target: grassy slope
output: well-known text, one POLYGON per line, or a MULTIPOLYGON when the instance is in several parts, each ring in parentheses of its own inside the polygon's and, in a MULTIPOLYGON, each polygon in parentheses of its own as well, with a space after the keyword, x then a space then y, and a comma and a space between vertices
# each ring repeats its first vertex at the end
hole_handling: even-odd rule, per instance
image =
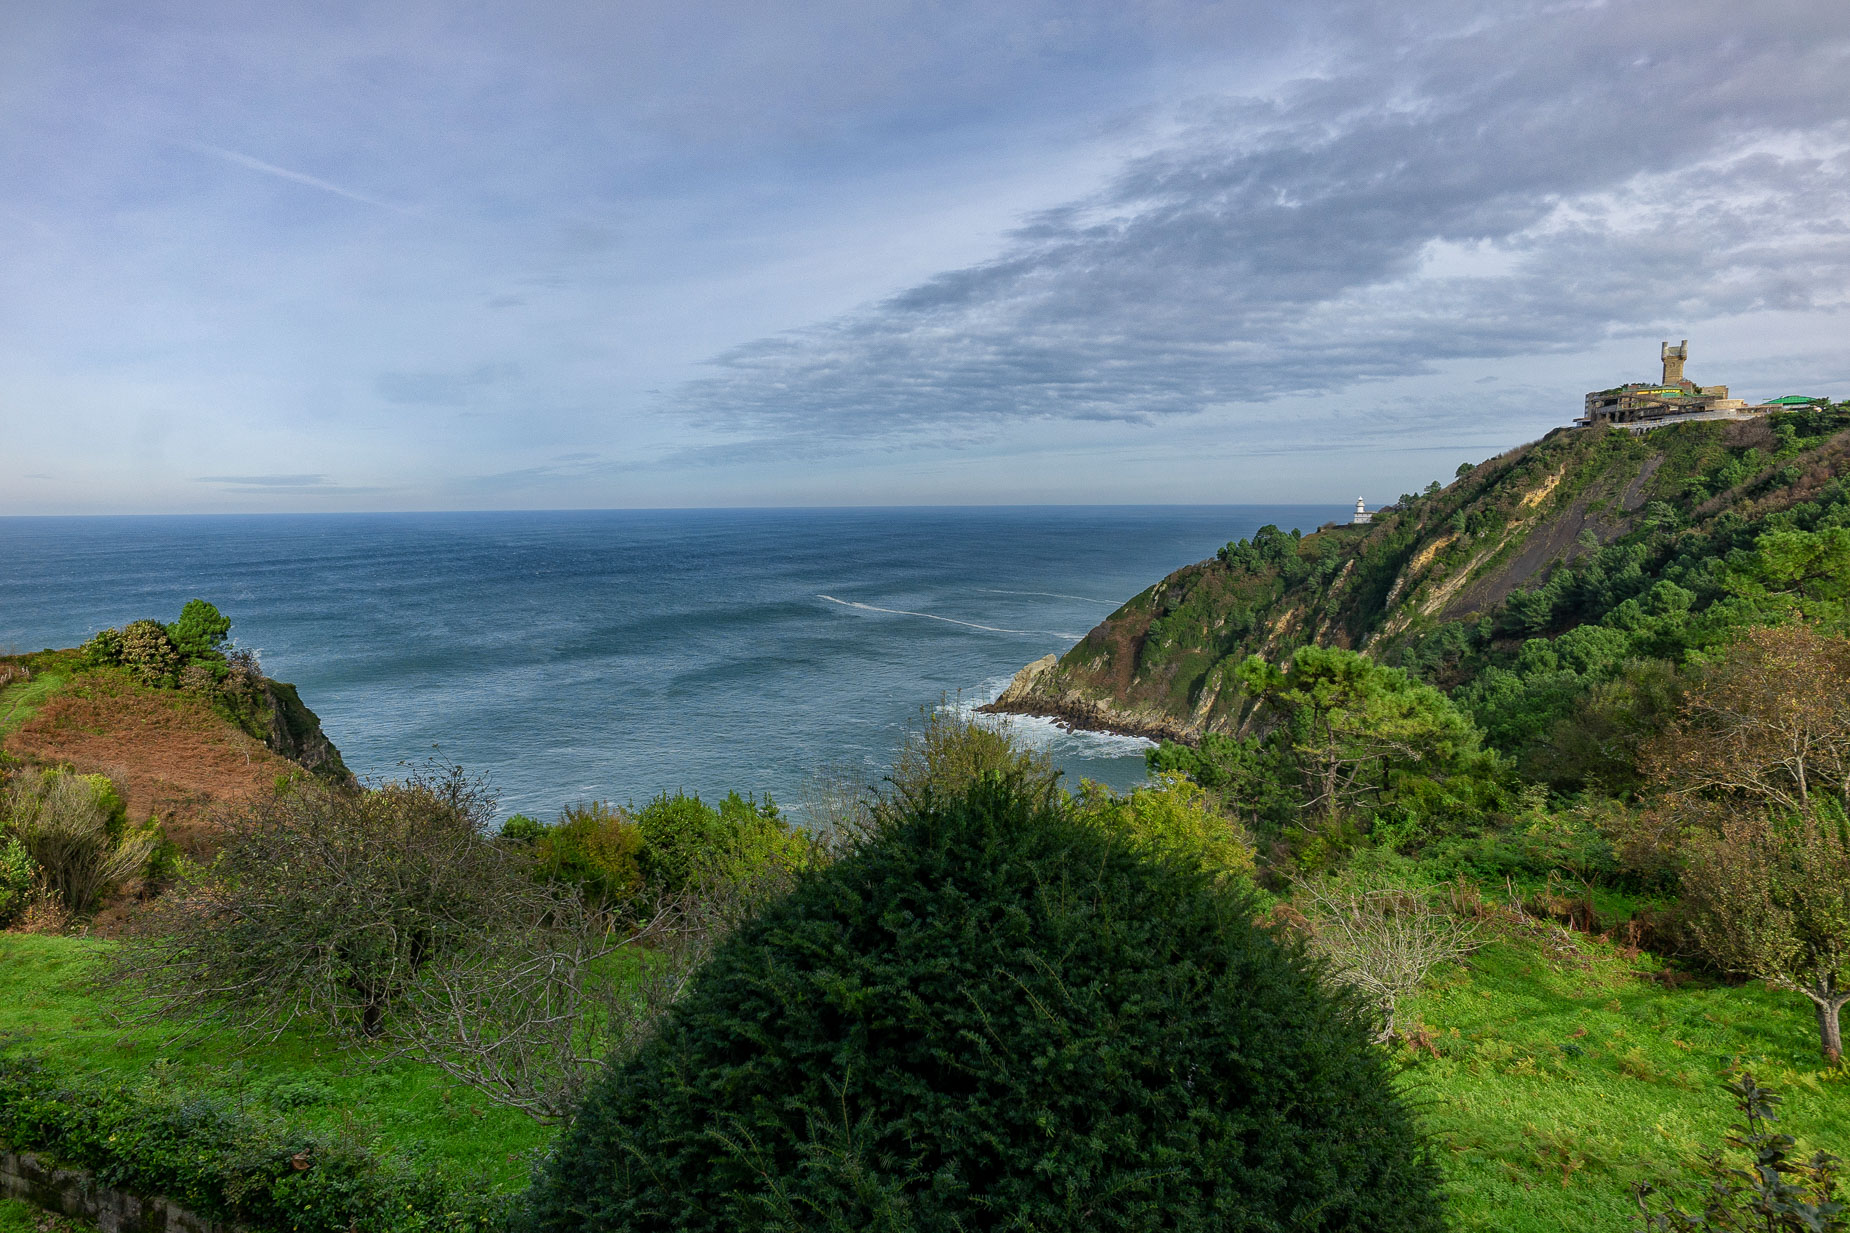
POLYGON ((1529 941, 1495 941, 1420 996, 1410 1009, 1430 1029, 1437 1056, 1403 1048, 1403 1084, 1441 1140, 1459 1230, 1604 1232, 1635 1228, 1634 1181, 1669 1182, 1687 1207, 1697 1202, 1693 1169, 1702 1151, 1719 1145, 1735 1114, 1720 1086, 1731 1066, 1742 1066, 1787 1098, 1781 1128, 1797 1137, 1805 1154, 1816 1147, 1850 1154, 1850 1073, 1821 1068, 1811 1008, 1800 996, 1753 986, 1690 984, 1672 990, 1650 977, 1657 965, 1647 956, 1630 959, 1607 943, 1576 936, 1569 954, 1529 941))
POLYGON ((166 1042, 158 1028, 124 1027, 109 1014, 105 998, 85 986, 101 942, 0 932, 0 1047, 23 1048, 68 1066, 129 1077, 157 1068, 179 1081, 214 1088, 274 1108, 280 1103, 292 1119, 312 1127, 332 1127, 348 1119, 378 1134, 384 1143, 411 1154, 426 1153, 472 1170, 485 1170, 501 1188, 517 1189, 525 1184, 531 1154, 549 1141, 551 1133, 520 1114, 492 1105, 431 1067, 404 1061, 372 1067, 327 1037, 302 1030, 241 1052, 225 1040, 208 1038, 177 1045, 166 1042))
MULTIPOLYGON (((1409 1009, 1430 1031, 1438 1056, 1403 1048, 1401 1084, 1439 1137, 1460 1230, 1621 1230, 1630 1227, 1633 1181, 1692 1180, 1697 1153, 1720 1142, 1733 1114, 1719 1085, 1729 1065, 1745 1065, 1788 1097, 1784 1128, 1809 1148, 1850 1149, 1850 1076, 1820 1070, 1809 1011, 1798 997, 1749 986, 1686 985, 1673 990, 1650 978, 1656 965, 1648 957, 1628 958, 1606 943, 1576 937, 1574 953, 1555 952, 1529 940, 1493 942, 1418 998, 1409 1009)), ((129 1076, 156 1067, 260 1101, 266 1091, 320 1097, 292 1111, 302 1121, 328 1126, 350 1116, 391 1145, 489 1171, 499 1185, 513 1189, 525 1182, 527 1157, 551 1135, 519 1115, 490 1107, 430 1068, 402 1062, 372 1069, 323 1038, 300 1032, 242 1055, 218 1040, 171 1048, 146 1031, 124 1031, 81 983, 98 943, 0 933, 0 1031, 67 1064, 129 1076)))
POLYGON ((15 683, 0 690, 0 742, 30 720, 49 699, 61 691, 69 679, 69 672, 51 670, 39 674, 29 680, 15 683))

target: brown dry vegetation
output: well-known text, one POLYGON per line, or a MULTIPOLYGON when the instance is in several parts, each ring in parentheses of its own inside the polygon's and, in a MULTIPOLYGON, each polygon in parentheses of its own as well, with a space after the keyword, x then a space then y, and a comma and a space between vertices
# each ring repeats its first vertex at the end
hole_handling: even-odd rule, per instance
POLYGON ((72 765, 77 771, 106 773, 120 785, 132 821, 158 818, 171 839, 192 856, 209 852, 223 815, 271 791, 278 778, 302 770, 226 720, 201 701, 183 693, 146 689, 115 672, 84 674, 48 700, 2 742, 6 752, 31 763, 72 765))

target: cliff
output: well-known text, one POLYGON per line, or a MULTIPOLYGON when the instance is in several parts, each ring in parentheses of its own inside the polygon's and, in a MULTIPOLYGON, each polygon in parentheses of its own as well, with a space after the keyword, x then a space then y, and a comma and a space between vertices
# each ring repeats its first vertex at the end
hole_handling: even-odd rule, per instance
POLYGON ((1366 526, 1333 525, 1303 536, 1270 528, 1223 548, 1216 558, 1179 569, 1125 603, 1065 654, 1028 664, 988 711, 1048 716, 1084 727, 1193 742, 1208 732, 1240 732, 1248 715, 1231 670, 1251 653, 1280 661, 1305 643, 1362 650, 1448 685, 1446 648, 1477 647, 1479 658, 1599 616, 1555 603, 1564 584, 1591 570, 1608 595, 1635 596, 1692 552, 1724 553, 1780 521, 1780 513, 1836 489, 1850 451, 1850 403, 1832 408, 1735 423, 1693 423, 1637 436, 1625 432, 1561 430, 1471 468, 1450 485, 1383 510, 1366 526))
POLYGON ((197 856, 210 849, 218 824, 234 808, 272 790, 278 779, 305 771, 333 782, 351 782, 352 774, 292 685, 260 677, 234 695, 149 687, 121 668, 86 667, 79 651, 67 650, 0 658, 0 760, 26 765, 69 765, 79 771, 108 773, 121 788, 132 819, 159 819, 170 837, 197 856))

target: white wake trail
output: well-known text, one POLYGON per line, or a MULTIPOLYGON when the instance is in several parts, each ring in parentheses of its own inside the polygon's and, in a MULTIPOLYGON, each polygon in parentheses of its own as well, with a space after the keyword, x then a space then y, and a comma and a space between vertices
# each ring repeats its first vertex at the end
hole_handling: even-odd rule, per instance
POLYGON ((899 610, 880 607, 854 601, 848 601, 824 594, 818 594, 817 598, 849 608, 892 615, 906 615, 948 623, 984 631, 1016 635, 1060 637, 1077 641, 1081 635, 1057 631, 1012 629, 981 624, 933 614, 908 610, 899 610))
POLYGON ((1011 595, 1052 597, 1069 599, 1098 604, 1116 604, 1112 601, 1061 593, 1039 591, 1007 590, 988 588, 972 588, 977 591, 983 593, 1011 595))

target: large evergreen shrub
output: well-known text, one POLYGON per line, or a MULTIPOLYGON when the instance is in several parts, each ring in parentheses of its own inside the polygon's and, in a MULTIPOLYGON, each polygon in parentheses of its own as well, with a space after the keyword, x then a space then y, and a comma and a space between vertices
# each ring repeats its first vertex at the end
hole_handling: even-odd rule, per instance
POLYGON ((653 1041, 604 1076, 532 1191, 524 1221, 536 1233, 636 1230, 1410 1230, 1442 1227, 1434 1170, 1352 1006, 1325 994, 1303 960, 1254 926, 1248 896, 1187 860, 1141 856, 1126 838, 989 780, 958 799, 927 798, 859 851, 812 875, 724 944, 653 1041))

